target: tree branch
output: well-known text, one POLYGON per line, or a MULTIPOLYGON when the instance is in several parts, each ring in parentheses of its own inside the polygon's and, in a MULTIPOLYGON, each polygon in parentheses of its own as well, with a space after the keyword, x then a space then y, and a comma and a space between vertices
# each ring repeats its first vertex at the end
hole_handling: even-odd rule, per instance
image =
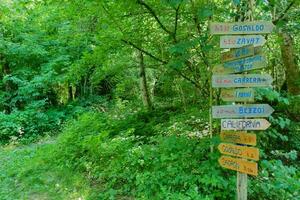
POLYGON ((173 36, 173 33, 166 28, 162 23, 158 17, 155 12, 149 5, 144 2, 144 0, 138 0, 137 3, 145 7, 155 19, 161 28, 170 35, 173 36))
POLYGON ((279 21, 284 18, 285 18, 285 16, 289 10, 294 4, 294 3, 297 1, 293 0, 280 15, 281 16, 277 17, 274 21, 273 19, 273 23, 275 26, 278 22, 279 21))
POLYGON ((180 7, 180 3, 176 9, 175 18, 174 33, 173 34, 174 42, 178 41, 177 40, 176 37, 178 25, 179 13, 180 7))
POLYGON ((130 41, 123 39, 121 39, 121 41, 128 45, 129 45, 142 52, 146 55, 147 55, 157 61, 158 61, 163 64, 167 64, 167 62, 155 56, 149 52, 143 49, 130 41))

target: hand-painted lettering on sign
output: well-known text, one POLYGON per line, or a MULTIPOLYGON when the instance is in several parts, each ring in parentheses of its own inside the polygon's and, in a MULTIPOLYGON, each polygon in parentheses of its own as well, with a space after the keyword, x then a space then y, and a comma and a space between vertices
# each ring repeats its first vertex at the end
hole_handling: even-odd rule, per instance
POLYGON ((238 48, 249 45, 260 46, 264 45, 266 41, 264 37, 260 35, 245 35, 243 36, 221 36, 220 39, 220 48, 238 48))
POLYGON ((266 130, 271 124, 265 119, 222 119, 221 122, 221 130, 266 130))
POLYGON ((216 88, 220 88, 239 87, 267 87, 271 86, 272 81, 273 81, 271 76, 267 74, 264 75, 260 74, 250 74, 244 75, 240 74, 242 75, 213 75, 212 78, 212 87, 216 88))
POLYGON ((232 49, 226 52, 221 53, 221 61, 224 62, 230 61, 233 60, 240 59, 246 57, 255 55, 254 54, 254 46, 252 45, 248 45, 250 46, 245 46, 240 48, 234 49, 232 49))
MULTIPOLYGON (((254 56, 245 58, 237 60, 226 62, 222 65, 226 68, 231 68, 242 67, 249 70, 253 69, 253 64, 258 63, 264 67, 266 64, 266 60, 264 56, 262 55, 256 55, 254 56)), ((241 72, 243 70, 241 70, 237 72, 241 72)), ((245 69, 244 71, 246 71, 245 69)))
POLYGON ((256 176, 258 175, 258 170, 257 163, 248 161, 241 159, 235 158, 228 156, 220 156, 222 157, 218 160, 220 165, 225 168, 237 171, 248 174, 256 176))
POLYGON ((222 131, 220 135, 222 141, 227 142, 242 144, 256 146, 256 134, 248 133, 240 131, 239 132, 233 131, 222 131))
POLYGON ((212 114, 213 118, 235 118, 254 117, 267 117, 271 115, 274 111, 272 107, 267 104, 240 104, 238 105, 233 105, 213 106, 212 109, 212 114))
POLYGON ((274 27, 274 25, 269 21, 253 21, 251 22, 235 22, 229 23, 211 22, 209 25, 210 32, 212 35, 233 34, 263 34, 270 33, 274 27))
POLYGON ((221 92, 221 99, 224 101, 244 102, 253 102, 254 100, 254 96, 255 92, 253 88, 238 88, 236 89, 222 89, 221 92))
POLYGON ((226 74, 243 72, 252 70, 257 69, 264 68, 266 65, 266 61, 264 56, 260 55, 255 55, 255 56, 227 62, 223 63, 223 67, 222 65, 218 65, 213 68, 213 73, 216 74, 226 74))
POLYGON ((221 55, 221 60, 222 62, 226 62, 239 59, 246 57, 257 55, 262 53, 262 47, 259 46, 255 47, 254 46, 254 45, 247 45, 249 46, 244 46, 240 48, 235 48, 228 50, 230 51, 222 52, 221 55))
POLYGON ((248 159, 257 160, 255 161, 259 160, 259 152, 258 148, 244 146, 229 144, 221 143, 218 147, 219 151, 223 154, 240 157, 248 159))

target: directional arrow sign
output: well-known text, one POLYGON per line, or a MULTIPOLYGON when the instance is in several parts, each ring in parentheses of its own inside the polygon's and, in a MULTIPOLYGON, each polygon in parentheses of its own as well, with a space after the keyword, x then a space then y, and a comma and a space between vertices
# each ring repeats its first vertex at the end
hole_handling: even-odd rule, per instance
POLYGON ((250 46, 246 46, 236 49, 232 49, 229 51, 222 53, 221 54, 221 60, 224 62, 239 59, 244 57, 253 56, 254 54, 254 46, 252 45, 248 45, 250 46))
POLYGON ((266 60, 264 56, 260 55, 255 55, 255 56, 227 62, 223 63, 223 67, 222 65, 218 65, 213 68, 213 73, 216 74, 226 74, 243 72, 266 67, 266 60))
POLYGON ((239 105, 233 105, 213 106, 212 109, 212 114, 213 118, 235 118, 254 117, 267 117, 271 115, 274 111, 272 107, 267 104, 241 104, 239 105))
POLYGON ((266 41, 264 37, 260 35, 243 35, 239 36, 221 36, 220 39, 220 48, 239 48, 247 45, 262 46, 266 41))
POLYGON ((256 146, 256 135, 254 134, 243 132, 237 132, 233 131, 227 132, 222 131, 220 135, 222 141, 227 142, 242 144, 256 146))
POLYGON ((219 151, 223 154, 225 154, 227 155, 241 157, 246 159, 259 160, 259 150, 258 148, 243 146, 238 145, 221 143, 218 147, 219 151))
POLYGON ((224 62, 240 59, 242 58, 251 56, 256 55, 262 52, 262 48, 260 47, 255 47, 252 45, 247 45, 249 46, 240 47, 242 48, 231 49, 228 51, 221 53, 221 61, 224 62))
POLYGON ((227 101, 244 102, 253 102, 254 100, 254 96, 255 92, 253 88, 240 88, 236 89, 222 89, 221 92, 221 98, 223 101, 227 101))
POLYGON ((221 130, 265 130, 270 127, 271 124, 265 119, 222 119, 221 122, 221 130))
POLYGON ((264 56, 262 55, 256 55, 254 56, 232 61, 226 62, 223 64, 225 68, 229 68, 234 69, 234 72, 242 72, 251 70, 256 69, 258 69, 266 67, 266 60, 264 56))
POLYGON ((272 77, 268 74, 263 74, 265 75, 259 74, 249 74, 245 75, 239 74, 241 75, 213 75, 212 78, 212 87, 215 88, 220 88, 239 87, 270 87, 273 80, 272 77))
POLYGON ((274 26, 271 21, 254 21, 250 22, 237 22, 229 23, 211 22, 209 25, 210 33, 213 35, 231 34, 229 35, 237 34, 263 34, 270 33, 274 27, 274 26))
POLYGON ((257 163, 253 162, 251 162, 241 159, 239 159, 227 156, 220 156, 222 157, 218 160, 220 165, 225 168, 237 171, 248 174, 256 176, 258 175, 258 170, 257 163))

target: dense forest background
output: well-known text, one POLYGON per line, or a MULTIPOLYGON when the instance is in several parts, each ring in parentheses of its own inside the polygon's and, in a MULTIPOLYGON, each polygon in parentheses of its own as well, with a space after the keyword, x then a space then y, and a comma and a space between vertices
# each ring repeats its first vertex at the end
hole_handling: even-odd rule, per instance
MULTIPOLYGON (((267 42, 262 48, 269 62, 263 72, 271 74, 274 80, 273 88, 257 90, 256 102, 269 103, 275 110, 269 120, 272 124, 271 128, 257 133, 261 157, 258 177, 250 177, 248 189, 249 199, 295 200, 300 198, 300 162, 299 158, 300 138, 300 6, 299 0, 159 0, 98 1, 90 0, 1 0, 0 7, 0 144, 0 199, 6 200, 15 199, 176 199, 235 199, 236 172, 221 168, 218 163, 219 151, 210 152, 210 146, 219 144, 219 120, 213 120, 213 139, 209 138, 210 80, 212 67, 220 62, 219 36, 210 36, 208 28, 209 21, 229 22, 249 20, 251 16, 255 20, 272 21, 276 27, 272 34, 266 36, 267 42)), ((222 104, 219 90, 212 90, 213 105, 222 104)))

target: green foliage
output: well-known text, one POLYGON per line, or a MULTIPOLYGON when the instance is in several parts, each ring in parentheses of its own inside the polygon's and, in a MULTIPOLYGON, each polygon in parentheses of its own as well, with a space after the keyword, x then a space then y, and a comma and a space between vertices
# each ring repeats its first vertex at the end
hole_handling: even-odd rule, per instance
MULTIPOLYGON (((219 62, 219 37, 210 37, 208 29, 209 20, 226 22, 240 20, 242 15, 250 15, 248 2, 240 0, 210 1, 162 0, 133 1, 31 0, 16 1, 2 0, 0 6, 0 143, 7 145, 0 149, 0 199, 189 199, 235 199, 235 172, 221 168, 218 164, 219 152, 210 153, 210 145, 216 145, 220 142, 218 137, 208 140, 209 96, 210 68, 219 62), (147 111, 142 104, 142 98, 146 96, 140 85, 144 79, 154 108, 147 111), (138 55, 143 52, 143 63, 138 55), (145 79, 141 71, 145 67, 145 79), (53 138, 40 139, 49 135, 53 138), (56 139, 52 137, 60 132, 56 139)), ((286 78, 280 50, 280 42, 276 34, 268 35, 268 43, 263 49, 269 64, 263 71, 273 75, 275 90, 269 89, 257 89, 256 102, 269 104, 276 110, 268 120, 273 124, 270 129, 257 133, 262 160, 259 164, 259 177, 250 179, 250 199, 299 199, 299 161, 298 156, 300 149, 299 96, 289 96, 284 82, 286 78)), ((282 13, 282 18, 276 23, 277 29, 291 34, 295 44, 299 44, 299 2, 291 5, 289 1, 256 1, 252 14, 258 20, 270 20, 282 13)), ((213 124, 213 134, 217 136, 220 129, 216 120, 213 124)), ((295 45, 296 60, 299 60, 299 45, 295 45)), ((219 93, 215 90, 212 97, 219 97, 219 93)))
MULTIPOLYGON (((218 155, 209 153, 209 142, 205 140, 200 141, 196 138, 189 138, 186 136, 164 136, 160 135, 151 137, 146 143, 143 137, 150 134, 145 132, 148 128, 144 126, 149 123, 148 120, 139 122, 126 117, 127 129, 123 126, 122 120, 111 121, 103 114, 90 113, 84 115, 77 121, 72 122, 58 139, 58 145, 55 153, 55 158, 50 158, 63 168, 68 168, 88 175, 88 179, 101 185, 99 191, 92 193, 90 199, 105 199, 121 197, 133 197, 141 199, 163 199, 167 198, 174 199, 198 199, 205 198, 209 199, 222 197, 227 198, 233 198, 233 187, 229 187, 234 184, 234 180, 232 176, 231 183, 226 182, 226 175, 218 165, 217 161, 218 155), (137 135, 134 128, 140 128, 145 131, 143 135, 137 135), (115 131, 120 132, 115 136, 115 131)), ((137 117, 142 120, 141 116, 145 117, 145 113, 138 113, 137 117)), ((147 116, 150 121, 154 119, 151 115, 147 116)), ((163 122, 161 118, 156 120, 163 122)))
POLYGON ((18 112, 20 111, 13 111, 10 115, 0 113, 0 125, 1 133, 0 138, 2 143, 11 142, 18 142, 22 141, 27 143, 34 141, 41 136, 45 135, 46 133, 51 134, 56 131, 58 131, 62 123, 65 118, 65 114, 57 109, 50 109, 45 112, 43 108, 44 102, 38 102, 42 104, 37 104, 29 105, 26 111, 18 112))
POLYGON ((285 199, 289 200, 298 199, 300 195, 298 188, 300 187, 299 175, 299 169, 292 166, 286 166, 279 160, 274 160, 268 161, 264 160, 260 162, 262 168, 260 172, 260 177, 252 181, 250 187, 250 198, 261 200, 266 199, 285 199))

